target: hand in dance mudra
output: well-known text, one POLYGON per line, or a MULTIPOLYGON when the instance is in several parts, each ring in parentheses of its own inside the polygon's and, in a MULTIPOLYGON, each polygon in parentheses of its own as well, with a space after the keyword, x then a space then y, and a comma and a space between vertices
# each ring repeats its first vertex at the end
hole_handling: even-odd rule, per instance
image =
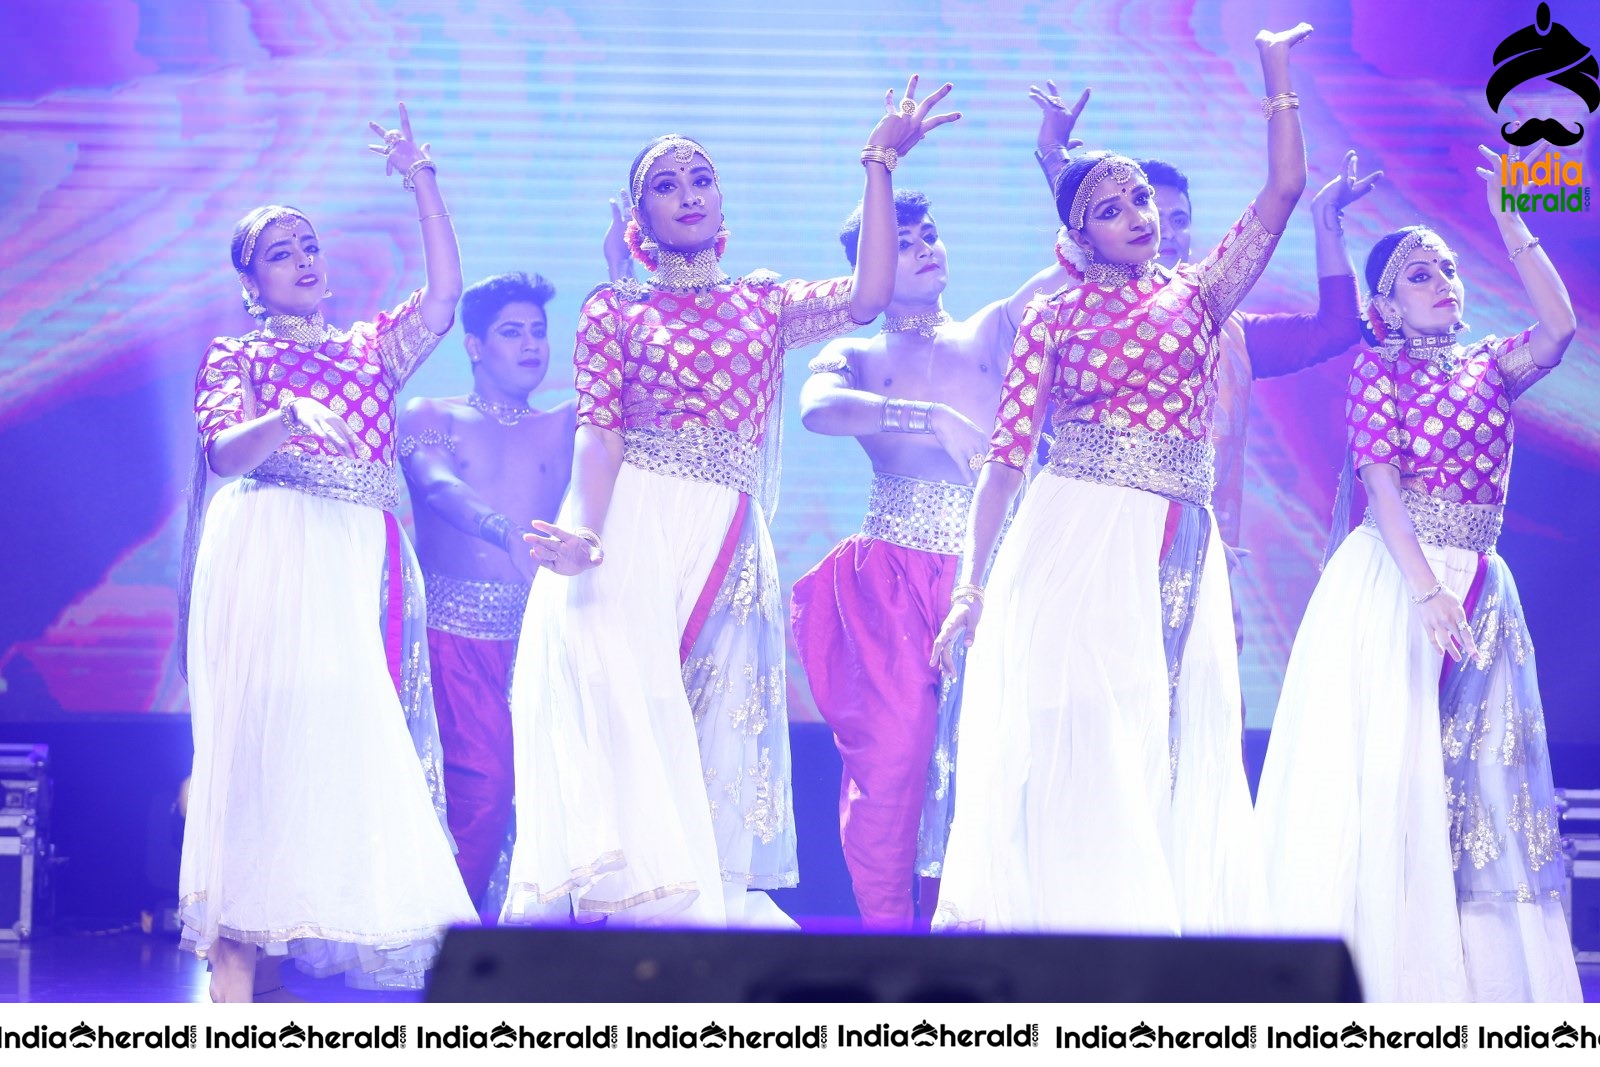
POLYGON ((983 608, 982 599, 962 598, 953 602, 934 643, 930 665, 938 667, 946 678, 955 678, 957 671, 954 655, 957 642, 961 642, 963 648, 970 649, 983 608))
POLYGON ((920 75, 914 75, 908 80, 903 99, 896 105, 894 89, 888 90, 885 97, 886 114, 882 117, 867 138, 867 144, 893 149, 898 157, 903 157, 932 130, 941 125, 958 120, 962 116, 958 112, 930 115, 932 108, 952 90, 953 84, 946 83, 919 103, 915 98, 920 75))
POLYGON ((1367 194, 1384 173, 1381 169, 1362 177, 1357 178, 1358 164, 1356 151, 1352 149, 1346 152, 1343 162, 1342 172, 1319 189, 1312 201, 1313 218, 1327 228, 1342 232, 1339 218, 1345 208, 1367 194))
POLYGON ((524 534, 522 540, 530 546, 530 556, 538 565, 565 576, 574 576, 601 564, 605 557, 597 536, 588 531, 571 532, 543 520, 533 520, 532 525, 534 532, 524 534))
POLYGON ((371 449, 356 433, 341 416, 319 401, 309 397, 297 397, 286 404, 298 425, 293 434, 298 437, 310 437, 337 455, 345 458, 371 460, 371 449))
POLYGON ((1041 110, 1041 122, 1036 144, 1039 149, 1061 148, 1069 151, 1082 146, 1085 142, 1073 137, 1074 128, 1091 95, 1091 89, 1085 88, 1074 104, 1067 105, 1053 80, 1047 80, 1043 91, 1036 85, 1029 85, 1028 96, 1041 110))
POLYGON ((384 156, 386 161, 385 175, 401 174, 408 177, 412 168, 417 162, 429 159, 430 144, 417 145, 412 132, 408 111, 404 102, 399 102, 398 107, 401 125, 398 129, 387 129, 375 121, 369 121, 369 127, 384 143, 376 145, 368 144, 369 150, 384 156))
POLYGON ((1263 61, 1269 56, 1281 54, 1286 57, 1288 50, 1298 44, 1313 32, 1313 27, 1308 23, 1302 22, 1287 30, 1275 32, 1264 29, 1258 32, 1254 40, 1263 61))

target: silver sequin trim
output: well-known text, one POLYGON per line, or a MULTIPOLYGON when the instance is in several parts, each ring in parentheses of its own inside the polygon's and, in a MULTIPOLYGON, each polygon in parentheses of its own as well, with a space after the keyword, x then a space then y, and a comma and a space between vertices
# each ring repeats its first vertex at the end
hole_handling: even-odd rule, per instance
POLYGON ((485 640, 514 640, 519 636, 530 588, 528 583, 461 578, 424 571, 424 579, 427 596, 427 624, 429 628, 466 638, 485 640))
POLYGON ((915 550, 956 556, 960 555, 968 511, 973 498, 973 488, 963 485, 932 481, 874 472, 867 513, 860 531, 863 535, 915 550))
MULTIPOLYGON (((1493 553, 1502 526, 1504 509, 1502 505, 1473 504, 1454 502, 1413 490, 1403 490, 1401 496, 1405 509, 1410 516, 1419 541, 1425 544, 1443 547, 1456 547, 1476 552, 1493 553)), ((1376 529, 1376 521, 1369 508, 1364 517, 1362 525, 1376 529)))
POLYGON ((400 479, 394 467, 348 458, 279 451, 273 453, 259 466, 245 475, 249 479, 296 490, 311 495, 354 503, 387 511, 396 511, 400 502, 400 479))
POLYGON ((690 424, 675 430, 637 427, 624 431, 624 460, 637 468, 669 476, 726 486, 747 495, 754 495, 760 468, 760 448, 756 443, 743 440, 733 433, 702 424, 690 424))
POLYGON ((1098 483, 1140 489, 1175 500, 1204 507, 1209 505, 1215 483, 1215 454, 1211 442, 1133 428, 1115 428, 1096 423, 1071 422, 1061 426, 1050 451, 1047 469, 1057 475, 1098 483))

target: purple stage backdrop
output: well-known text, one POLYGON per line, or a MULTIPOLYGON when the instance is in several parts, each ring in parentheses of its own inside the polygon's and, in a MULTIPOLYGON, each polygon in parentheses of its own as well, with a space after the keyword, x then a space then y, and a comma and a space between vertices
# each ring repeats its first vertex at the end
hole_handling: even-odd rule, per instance
MULTIPOLYGON (((1262 181, 1265 161, 1254 31, 1309 20, 1317 31, 1295 57, 1314 191, 1351 146, 1388 177, 1346 217, 1358 265, 1376 235, 1421 220, 1443 231, 1460 255, 1474 334, 1520 330, 1531 315, 1484 205, 1475 149, 1511 117, 1541 112, 1589 122, 1579 99, 1548 83, 1521 87, 1496 117, 1484 98, 1495 43, 1535 18, 1533 0, 1041 2, 1031 0, 817 1, 792 14, 734 1, 522 3, 499 0, 10 0, 0 10, 0 257, 0 719, 33 720, 100 712, 165 713, 186 708, 173 651, 184 482, 193 457, 192 376, 211 336, 248 330, 226 251, 233 220, 264 201, 297 204, 315 219, 331 264, 334 320, 367 317, 422 282, 420 245, 410 199, 366 149, 368 118, 389 122, 402 98, 437 159, 470 278, 513 269, 538 270, 559 286, 551 317, 557 368, 582 295, 604 276, 598 241, 630 158, 647 136, 673 129, 701 138, 717 157, 733 236, 725 266, 820 278, 847 270, 832 234, 860 193, 856 152, 891 86, 913 71, 957 83, 951 102, 967 117, 917 149, 895 180, 929 193, 951 254, 950 310, 960 316, 1009 291, 1050 258, 1054 213, 1031 156, 1036 114, 1024 91, 1047 77, 1096 90, 1079 132, 1093 145, 1168 158, 1191 174, 1197 249, 1218 238, 1262 181)), ((1583 330, 1561 369, 1519 404, 1519 447, 1502 550, 1519 576, 1536 640, 1552 741, 1600 744, 1596 670, 1600 368, 1588 339, 1600 325, 1600 216, 1582 212, 1528 219, 1568 282, 1583 330)), ((1252 412, 1240 590, 1248 636, 1242 663, 1250 725, 1268 726, 1294 631, 1316 577, 1341 453, 1345 357, 1310 372, 1258 386, 1252 412)), ((772 531, 787 582, 858 524, 868 470, 853 442, 804 433, 793 402, 809 351, 789 357, 785 495, 772 531)), ((1248 310, 1310 310, 1316 295, 1311 228, 1302 206, 1248 310)), ((411 383, 409 395, 464 393, 470 379, 457 330, 411 383)), ((1600 46, 1600 6, 1557 0, 1553 14, 1580 39, 1600 46)), ((815 717, 804 676, 790 663, 793 717, 815 717)), ((1563 152, 1588 172, 1594 134, 1563 152)), ((560 368, 539 401, 555 403, 571 390, 560 368)))

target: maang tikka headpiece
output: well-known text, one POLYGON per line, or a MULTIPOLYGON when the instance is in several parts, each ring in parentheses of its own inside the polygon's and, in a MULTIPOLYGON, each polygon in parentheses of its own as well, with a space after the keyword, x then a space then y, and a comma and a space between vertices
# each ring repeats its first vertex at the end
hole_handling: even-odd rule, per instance
POLYGON ((302 221, 311 226, 310 220, 298 211, 286 208, 279 211, 266 213, 252 225, 246 234, 242 247, 240 269, 246 271, 250 267, 258 240, 269 225, 280 226, 291 229, 296 221, 302 221))
POLYGON ((689 139, 676 135, 668 135, 646 152, 632 176, 631 191, 634 204, 638 204, 642 197, 645 180, 653 164, 665 154, 671 152, 675 163, 688 164, 697 152, 705 158, 712 171, 713 180, 716 180, 716 169, 708 154, 701 145, 689 139))
POLYGON ((1423 227, 1418 227, 1409 231, 1397 244, 1386 261, 1377 288, 1372 295, 1387 297, 1392 296, 1399 274, 1409 257, 1418 249, 1425 246, 1436 246, 1442 250, 1448 247, 1439 235, 1423 227))
POLYGON ((1067 221, 1070 228, 1077 231, 1083 228, 1092 196, 1099 183, 1108 176, 1119 183, 1125 183, 1134 178, 1147 182, 1144 172, 1133 159, 1118 155, 1108 155, 1095 164, 1080 183, 1075 193, 1067 221))

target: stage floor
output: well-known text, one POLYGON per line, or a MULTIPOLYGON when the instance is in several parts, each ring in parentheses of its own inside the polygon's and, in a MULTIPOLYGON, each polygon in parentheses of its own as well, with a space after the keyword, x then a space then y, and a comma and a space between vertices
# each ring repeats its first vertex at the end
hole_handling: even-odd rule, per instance
MULTIPOLYGON (((208 975, 204 964, 179 950, 176 938, 125 931, 96 934, 56 933, 24 944, 0 943, 0 1003, 184 1003, 205 1001, 208 975)), ((405 1003, 422 1000, 421 992, 381 993, 348 988, 338 979, 314 979, 287 965, 283 970, 286 991, 294 997, 309 1002, 405 1003)), ((1600 964, 1587 964, 1579 966, 1586 1002, 1600 1002, 1600 964)))

